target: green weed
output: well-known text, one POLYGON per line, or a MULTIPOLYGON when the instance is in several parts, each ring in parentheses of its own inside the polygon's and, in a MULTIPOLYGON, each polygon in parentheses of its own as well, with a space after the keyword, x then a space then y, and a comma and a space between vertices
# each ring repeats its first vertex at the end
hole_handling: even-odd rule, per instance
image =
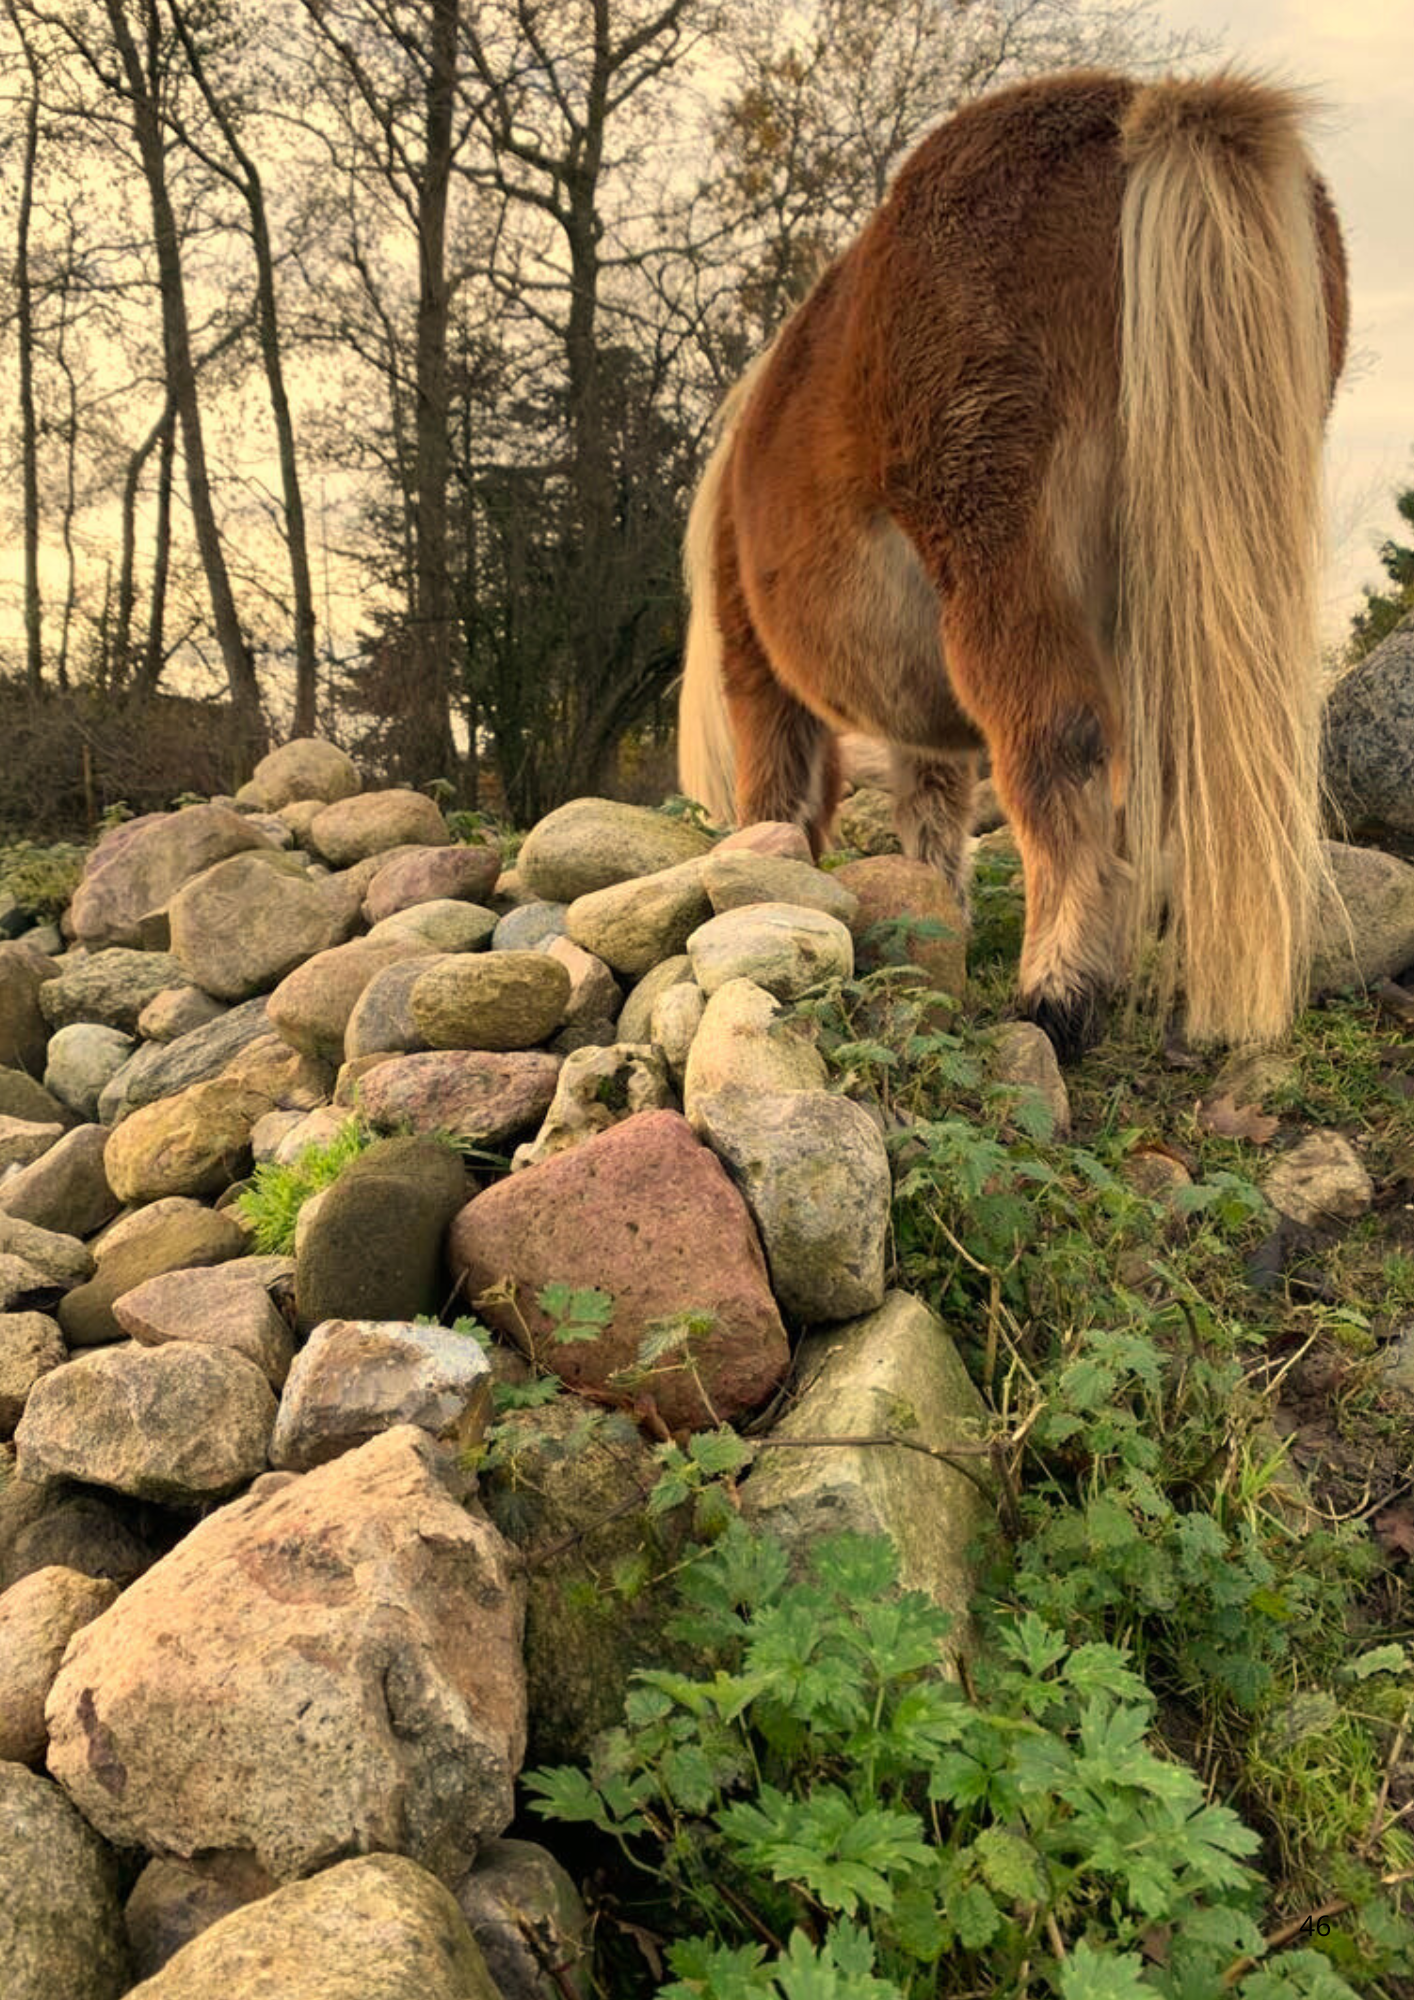
POLYGON ((332 1184, 347 1165, 367 1149, 378 1136, 364 1127, 353 1114, 330 1141, 309 1147, 291 1165, 264 1162, 255 1167, 250 1186, 237 1198, 238 1211, 251 1227, 255 1249, 262 1254, 292 1255, 299 1213, 308 1200, 332 1184))
MULTIPOLYGON (((643 1671, 588 1773, 571 1767, 532 1773, 525 1783, 544 1817, 596 1827, 654 1882, 691 1935, 671 1945, 660 2000, 735 2000, 754 1993, 794 2000, 1048 1993, 1070 2000, 1215 1994, 1227 1972, 1264 1959, 1257 1835, 1226 1805, 1209 1800, 1196 1773, 1149 1747, 1155 1700, 1120 1648, 1092 1642, 1076 1646, 1034 1612, 1001 1623, 964 1689, 938 1667, 950 1620, 925 1596, 897 1591, 897 1560, 887 1542, 839 1536, 815 1548, 805 1577, 792 1581, 783 1549, 735 1524, 684 1572, 672 1636, 705 1658, 702 1672, 643 1671)), ((1229 1989, 1252 2000, 1309 1994, 1352 2000, 1354 1992, 1315 1951, 1287 1952, 1229 1989)))
POLYGON ((23 839, 0 847, 0 889, 9 893, 21 908, 37 921, 56 921, 71 900, 83 871, 88 850, 72 843, 41 845, 23 839))

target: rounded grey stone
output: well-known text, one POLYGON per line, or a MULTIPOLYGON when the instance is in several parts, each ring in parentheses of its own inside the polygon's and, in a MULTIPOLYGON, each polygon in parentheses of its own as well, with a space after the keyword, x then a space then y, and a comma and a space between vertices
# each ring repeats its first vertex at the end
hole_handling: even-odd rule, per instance
POLYGON ((492 939, 492 948, 497 951, 533 949, 552 938, 563 935, 568 903, 556 901, 533 901, 515 907, 499 918, 492 939))
POLYGON ((0 1931, 4 2000, 119 2000, 129 1987, 129 1958, 112 1855, 55 1784, 15 1763, 0 1763, 0 1877, 5 1885, 0 1931))
POLYGON ((132 1053, 136 1045, 133 1037, 119 1029, 84 1021, 62 1027, 51 1037, 47 1051, 44 1087, 64 1105, 86 1121, 96 1121, 102 1091, 132 1053))
POLYGON ((567 902, 614 884, 670 868, 711 851, 711 838, 684 822, 643 807, 598 798, 581 798, 560 807, 539 822, 526 837, 517 860, 517 874, 524 885, 538 897, 567 902))
POLYGON ((848 930, 838 919, 817 911, 789 904, 761 903, 714 917, 688 937, 687 948, 698 983, 709 997, 731 979, 747 978, 782 1000, 794 999, 813 986, 829 979, 851 977, 854 967, 853 943, 848 930))

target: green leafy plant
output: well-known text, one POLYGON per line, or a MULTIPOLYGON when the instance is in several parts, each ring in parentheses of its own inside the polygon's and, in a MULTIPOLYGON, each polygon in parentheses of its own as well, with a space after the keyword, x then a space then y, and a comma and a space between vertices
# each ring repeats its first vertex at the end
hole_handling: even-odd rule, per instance
MULTIPOLYGON (((589 1772, 569 1767, 532 1773, 526 1783, 544 1817, 594 1826, 653 1878, 693 1935, 673 1943, 660 2000, 876 1995, 892 2000, 945 1992, 1010 1995, 1029 1987, 1070 1999, 1215 1993, 1227 1968, 1267 1957, 1259 1926, 1261 1880, 1248 1865, 1259 1839, 1227 1806, 1209 1801, 1195 1772, 1148 1747, 1155 1700, 1120 1647, 1079 1645, 1031 1611, 1002 1622, 964 1690, 939 1667, 950 1620, 923 1595, 898 1592, 896 1559, 888 1542, 844 1536, 821 1543, 796 1581, 780 1546, 735 1524, 681 1576, 682 1609, 669 1631, 705 1655, 700 1674, 644 1670, 589 1772)), ((1260 1983, 1232 1982, 1238 1995, 1354 1994, 1314 1952, 1288 1952, 1260 1969, 1260 1983)))
POLYGON ((38 921, 57 920, 69 903, 81 877, 88 850, 73 843, 40 844, 23 840, 0 846, 0 889, 9 893, 21 909, 38 921))
POLYGON ((725 833, 726 829, 715 824, 706 807, 699 802, 678 793, 665 798, 657 809, 666 817, 679 821, 715 838, 725 833))

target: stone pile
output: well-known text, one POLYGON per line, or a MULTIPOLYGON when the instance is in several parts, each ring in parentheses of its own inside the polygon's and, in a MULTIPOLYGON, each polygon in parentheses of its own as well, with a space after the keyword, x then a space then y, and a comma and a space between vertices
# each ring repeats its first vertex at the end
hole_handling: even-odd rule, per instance
MULTIPOLYGON (((263 1994, 510 2000, 589 1992, 584 1913, 565 1873, 542 1849, 505 1838, 522 1761, 582 1757, 640 1665, 666 1656, 656 1597, 606 1602, 599 1581, 629 1558, 670 1569, 689 1523, 645 1513, 656 1435, 748 1419, 793 1439, 889 1432, 902 1409, 928 1449, 766 1450, 742 1487, 745 1510, 796 1544, 842 1525, 894 1537, 905 1581, 961 1614, 970 1594, 965 1553, 992 1510, 984 1459, 970 1450, 983 1409, 942 1326, 915 1300, 885 1291, 891 1179, 882 1115, 832 1092, 800 996, 821 982, 908 957, 943 995, 963 990, 965 920, 933 872, 885 850, 821 872, 797 828, 758 825, 716 842, 683 820, 601 800, 576 800, 533 828, 510 870, 493 844, 457 845, 435 805, 413 791, 368 792, 334 745, 300 741, 271 754, 237 798, 128 822, 96 846, 59 938, 35 929, 0 942, 0 1867, 7 1881, 6 2000, 263 1994), (257 1162, 291 1163, 353 1122, 368 1142, 300 1213, 292 1255, 257 1255, 237 1194, 257 1162), (502 1419, 493 1474, 469 1474, 494 1386, 539 1369, 562 1379, 561 1399, 502 1419), (608 1408, 638 1420, 607 1444, 585 1415, 608 1408), (475 1308, 486 1345, 447 1323, 475 1308), (781 1407, 795 1345, 797 1398, 781 1407)), ((1414 870, 1381 854, 1332 850, 1353 920, 1328 923, 1323 977, 1377 976, 1414 960, 1414 870)), ((994 1041, 993 1080, 1043 1095, 1063 1133, 1066 1092, 1044 1034, 1017 1024, 994 1041)), ((1273 1202, 1292 1216, 1334 1209, 1327 1159, 1291 1154, 1273 1202)), ((851 801, 856 844, 887 850, 882 810, 863 790, 851 801)))
MULTIPOLYGON (((422 794, 369 792, 333 745, 301 741, 271 755, 239 797, 127 823, 98 843, 58 939, 27 933, 0 944, 0 1763, 0 1851, 18 1927, 6 2000, 266 1993, 273 1967, 287 1995, 540 1996, 589 1991, 582 1906, 544 1850, 505 1838, 522 1760, 579 1755, 618 1712, 631 1670, 665 1650, 655 1595, 608 1616, 587 1584, 622 1557, 679 1549, 687 1520, 646 1518, 654 1434, 756 1417, 778 1395, 800 1332, 864 1356, 851 1422, 910 1403, 936 1446, 972 1433, 981 1409, 940 1325, 884 1288, 891 1177, 879 1120, 827 1089, 824 1062, 790 1004, 812 985, 870 963, 874 926, 920 911, 943 919, 904 941, 940 987, 961 988, 963 921, 929 874, 891 854, 821 873, 796 828, 757 827, 717 843, 681 820, 604 801, 577 800, 534 828, 511 871, 493 844, 459 845, 422 794), (289 1162, 354 1121, 373 1138, 300 1214, 293 1256, 257 1255, 237 1197, 257 1161, 289 1162), (568 1393, 503 1425, 513 1470, 478 1482, 464 1468, 489 1419, 491 1385, 533 1366, 555 1372, 568 1393), (601 1316, 564 1342, 546 1287, 608 1296, 601 1316), (619 1406, 643 1426, 608 1449, 583 1428, 586 1411, 619 1406), (446 1323, 475 1302, 490 1348, 446 1323)), ((989 1511, 984 1488, 938 1459, 902 1451, 882 1486, 864 1453, 823 1494, 806 1453, 780 1453, 760 1506, 784 1532, 813 1536, 833 1505, 879 1529, 928 1515, 936 1530, 906 1548, 905 1576, 957 1607, 967 1596, 962 1552, 989 1511)))

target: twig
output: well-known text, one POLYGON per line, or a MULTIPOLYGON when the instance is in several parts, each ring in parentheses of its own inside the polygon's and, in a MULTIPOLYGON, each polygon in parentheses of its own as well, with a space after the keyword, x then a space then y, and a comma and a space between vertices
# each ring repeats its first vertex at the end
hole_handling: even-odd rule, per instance
POLYGON ((712 1884, 716 1890, 742 1918, 763 1942, 779 1953, 784 1953, 785 1948, 781 1941, 770 1929, 744 1899, 739 1896, 725 1881, 718 1879, 712 1884))
POLYGON ((1337 1898, 1292 1919, 1264 1938, 1261 1953, 1255 1956, 1243 1956, 1227 1967, 1222 1976, 1221 1983, 1224 1988, 1230 1988, 1273 1952, 1281 1949, 1302 1933, 1308 1924, 1313 1925, 1327 1918, 1342 1914, 1352 1907, 1348 1898, 1337 1898))
POLYGON ((1407 1706, 1400 1720, 1385 1767, 1369 1829, 1357 1852, 1363 1857, 1368 1857, 1386 1828, 1385 1814, 1392 1777, 1401 1757, 1411 1710, 1407 1706))
POLYGON ((1382 1010, 1405 1027, 1414 1027, 1414 994, 1386 977, 1372 983, 1370 990, 1382 1010))
POLYGON ((979 1441, 962 1440, 944 1447, 930 1446, 901 1433, 891 1431, 880 1434, 850 1434, 764 1437, 753 1441, 753 1451, 775 1448, 810 1448, 833 1447, 852 1448, 897 1446, 915 1451, 944 1463, 950 1463, 955 1456, 990 1457, 997 1447, 1005 1448, 1014 1442, 1014 1438, 979 1441))
POLYGON ((890 1431, 880 1434, 854 1434, 763 1437, 754 1441, 753 1452, 773 1448, 876 1448, 894 1446, 914 1451, 949 1467, 978 1484, 966 1465, 956 1462, 963 1458, 987 1457, 1000 1490, 1000 1509, 1007 1534, 1016 1535, 1020 1520, 1019 1493, 1005 1454, 1021 1440, 1040 1406, 1019 1430, 1006 1437, 986 1441, 960 1440, 945 1447, 933 1447, 899 1432, 890 1431))
MULTIPOLYGON (((1221 1983, 1224 1988, 1232 1987, 1264 1958, 1283 1947, 1301 1934, 1308 1924, 1314 1925, 1327 1918, 1344 1914, 1354 1906, 1350 1898, 1337 1898, 1290 1920, 1264 1939, 1261 1955, 1238 1959, 1223 1972, 1221 1983)), ((1388 1873, 1378 1878, 1381 1887, 1396 1886, 1414 1879, 1414 1867, 1388 1873)))
POLYGON ((526 1570, 539 1568, 571 1550, 604 1527, 644 1504, 649 1494, 645 1489, 629 1493, 607 1511, 585 1526, 571 1531, 553 1542, 519 1552, 521 1567, 526 1570))

